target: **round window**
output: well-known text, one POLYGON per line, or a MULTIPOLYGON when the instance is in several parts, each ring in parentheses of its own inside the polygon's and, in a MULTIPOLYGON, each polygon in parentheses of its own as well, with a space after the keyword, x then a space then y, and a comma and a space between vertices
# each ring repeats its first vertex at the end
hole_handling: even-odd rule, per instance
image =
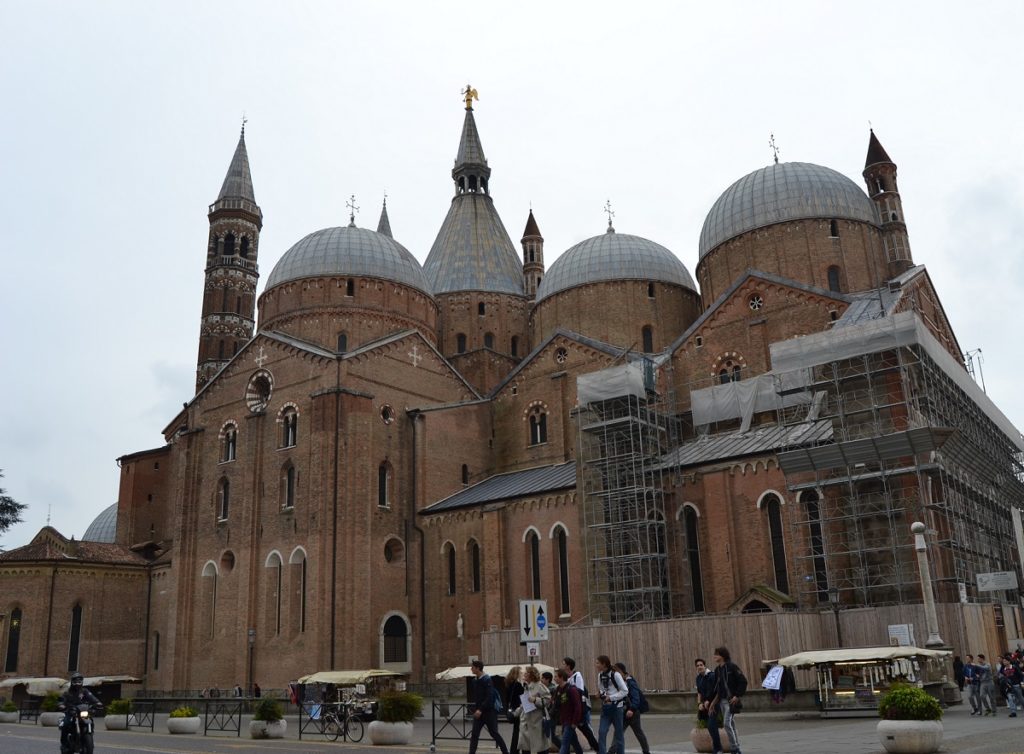
POLYGON ((389 405, 385 404, 380 410, 380 415, 382 420, 386 425, 390 425, 396 418, 396 411, 389 405))
POLYGON ((555 351, 554 358, 557 364, 565 364, 568 359, 568 353, 567 349, 563 348, 559 348, 555 351))
POLYGON ((249 409, 254 413, 263 412, 269 403, 273 388, 273 382, 271 374, 265 370, 261 370, 253 375, 249 381, 246 392, 246 402, 249 409))

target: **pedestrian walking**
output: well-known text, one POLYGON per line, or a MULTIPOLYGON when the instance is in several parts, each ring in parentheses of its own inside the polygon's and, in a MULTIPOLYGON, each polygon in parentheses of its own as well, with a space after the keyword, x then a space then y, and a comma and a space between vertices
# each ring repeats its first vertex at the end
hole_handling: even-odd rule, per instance
POLYGON ((978 653, 976 666, 979 675, 980 697, 985 716, 990 715, 994 716, 997 714, 996 709, 996 689, 994 681, 994 671, 991 665, 988 663, 984 654, 978 653))
POLYGON ((1024 713, 1024 697, 1022 697, 1021 683, 1024 676, 1010 653, 1006 653, 1000 665, 999 672, 1000 687, 1006 699, 1010 717, 1016 717, 1019 708, 1024 713))
MULTIPOLYGON (((641 715, 646 712, 646 700, 635 678, 629 674, 626 667, 623 663, 619 662, 613 665, 625 680, 628 691, 624 720, 624 727, 631 729, 641 747, 642 754, 650 754, 649 744, 641 723, 641 715)), ((615 754, 625 754, 625 752, 614 749, 615 754)))
POLYGON ((549 693, 549 700, 545 711, 544 724, 547 739, 550 743, 549 754, 557 754, 561 745, 561 740, 558 734, 558 705, 556 692, 557 685, 551 672, 545 671, 542 675, 542 682, 547 686, 549 693))
POLYGON ((576 730, 583 720, 583 710, 582 697, 578 687, 570 681, 570 675, 564 667, 556 670, 557 687, 555 691, 561 729, 561 737, 560 754, 568 754, 570 747, 578 754, 582 754, 582 747, 578 740, 576 730))
POLYGON ((953 662, 954 679, 960 691, 963 692, 965 684, 964 663, 960 656, 956 655, 953 662))
POLYGON ((520 727, 521 723, 518 711, 521 705, 521 697, 524 692, 524 686, 521 681, 522 669, 518 664, 510 669, 505 678, 505 707, 507 718, 513 725, 509 746, 511 752, 516 752, 520 749, 519 745, 520 727))
POLYGON ((496 743, 502 754, 510 754, 507 746, 498 729, 497 716, 495 701, 497 693, 490 676, 484 672, 484 663, 479 660, 472 660, 471 671, 475 677, 473 688, 474 707, 472 728, 470 741, 469 754, 475 754, 478 746, 481 731, 485 726, 489 734, 496 743))
POLYGON ((590 724, 591 718, 591 702, 582 673, 576 670, 575 660, 571 657, 564 657, 562 667, 568 675, 570 682, 579 690, 583 709, 582 720, 577 726, 578 730, 583 734, 589 745, 594 751, 598 751, 598 743, 590 724))
POLYGON ((596 657, 595 664, 598 675, 598 690, 602 705, 598 736, 599 754, 607 754, 607 735, 609 727, 614 727, 614 749, 618 752, 624 752, 624 722, 625 700, 628 695, 628 688, 623 677, 612 665, 610 658, 606 655, 596 657))
POLYGON ((972 710, 971 716, 982 714, 980 698, 980 672, 974 662, 974 656, 970 654, 966 655, 963 671, 968 700, 972 710))
POLYGON ((534 707, 528 711, 525 704, 520 706, 520 725, 519 750, 527 754, 542 754, 548 750, 548 738, 545 734, 544 725, 545 712, 550 696, 547 686, 543 683, 536 667, 531 665, 526 668, 523 674, 523 678, 525 682, 525 694, 527 701, 534 707))
MULTIPOLYGON (((747 679, 738 666, 732 662, 728 648, 722 646, 715 648, 713 658, 716 664, 715 672, 716 680, 716 696, 712 708, 721 707, 723 726, 730 739, 732 754, 741 754, 739 739, 735 724, 735 716, 742 708, 741 698, 746 691, 747 679)), ((710 713, 708 723, 709 731, 714 724, 717 728, 717 715, 710 713)))

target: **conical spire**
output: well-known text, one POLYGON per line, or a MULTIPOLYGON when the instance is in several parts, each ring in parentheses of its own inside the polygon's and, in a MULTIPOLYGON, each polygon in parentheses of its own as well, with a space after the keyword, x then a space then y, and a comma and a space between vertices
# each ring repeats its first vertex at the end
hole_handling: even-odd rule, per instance
POLYGON ((879 163, 889 163, 893 162, 871 128, 869 144, 865 165, 865 167, 879 163))
POLYGON ((523 234, 523 238, 532 237, 542 237, 531 207, 525 229, 523 234))
POLYGON ((377 229, 377 233, 382 234, 390 238, 393 238, 386 206, 386 197, 385 197, 377 229))
POLYGON ((472 109, 467 108, 459 147, 455 163, 455 170, 468 166, 481 166, 486 167, 487 162, 476 125, 472 109))
POLYGON ((218 197, 218 201, 228 198, 238 198, 247 200, 252 203, 256 203, 244 135, 244 124, 243 124, 240 137, 232 160, 218 197))

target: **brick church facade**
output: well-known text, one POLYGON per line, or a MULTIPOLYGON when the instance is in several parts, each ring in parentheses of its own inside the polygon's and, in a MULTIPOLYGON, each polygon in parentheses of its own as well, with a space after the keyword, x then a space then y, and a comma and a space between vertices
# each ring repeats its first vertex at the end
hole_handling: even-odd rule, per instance
POLYGON ((774 163, 738 180, 714 203, 701 233, 696 282, 675 254, 655 242, 608 228, 545 265, 544 239, 531 210, 517 251, 493 205, 488 164, 468 101, 455 165, 453 201, 423 266, 393 237, 385 205, 376 231, 349 225, 312 232, 281 256, 257 298, 262 210, 256 201, 243 131, 219 196, 210 208, 195 394, 163 430, 163 445, 120 457, 119 499, 78 542, 48 527, 28 546, 0 554, 0 677, 122 672, 144 678, 146 689, 171 691, 253 682, 275 689, 304 673, 333 668, 390 667, 418 681, 481 652, 483 634, 517 628, 520 598, 545 598, 553 626, 651 621, 747 612, 817 612, 834 596, 845 609, 922 600, 908 535, 911 520, 925 520, 934 536, 932 583, 939 603, 1017 601, 1018 594, 978 591, 976 573, 1020 570, 1019 512, 1024 503, 1021 436, 973 382, 926 269, 913 261, 893 162, 872 132, 861 187, 834 170, 806 163, 774 163))

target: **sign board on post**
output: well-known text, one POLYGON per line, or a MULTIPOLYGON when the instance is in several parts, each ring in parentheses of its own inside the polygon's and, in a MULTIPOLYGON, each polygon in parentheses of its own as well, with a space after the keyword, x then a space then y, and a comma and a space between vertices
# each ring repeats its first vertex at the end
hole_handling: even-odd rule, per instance
POLYGON ((544 641, 548 640, 547 605, 545 600, 532 600, 520 599, 520 606, 520 639, 521 643, 544 641))
POLYGON ((976 575, 979 592, 984 592, 1017 589, 1018 584, 1016 572, 1012 571, 980 573, 976 575))
POLYGON ((539 658, 540 652, 539 650, 540 646, 539 642, 526 642, 527 651, 527 655, 531 663, 532 663, 539 658))
POLYGON ((888 626, 888 633, 890 646, 915 646, 913 624, 893 624, 888 626))

